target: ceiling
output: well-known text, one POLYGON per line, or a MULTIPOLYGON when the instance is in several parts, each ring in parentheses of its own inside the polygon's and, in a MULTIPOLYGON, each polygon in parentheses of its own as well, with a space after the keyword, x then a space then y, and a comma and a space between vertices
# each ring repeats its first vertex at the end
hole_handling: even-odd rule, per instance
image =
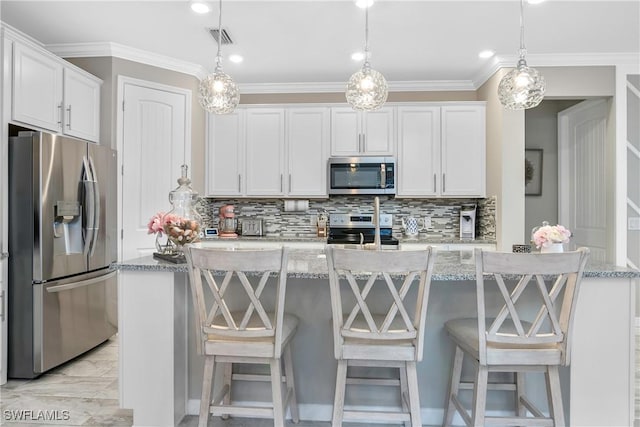
MULTIPOLYGON (((370 45, 372 53, 371 67, 383 73, 389 82, 468 82, 477 87, 496 64, 513 64, 519 42, 519 0, 488 1, 378 0, 370 10, 370 45), (478 52, 490 48, 498 54, 493 59, 479 59, 478 52)), ((241 54, 245 60, 238 65, 224 59, 224 70, 241 84, 266 83, 314 83, 345 82, 362 64, 349 58, 352 53, 364 48, 364 10, 355 6, 353 0, 306 0, 272 1, 224 0, 223 5, 223 27, 227 29, 234 43, 223 47, 224 58, 233 53, 241 54)), ((213 70, 217 44, 206 30, 217 26, 217 2, 213 1, 214 12, 200 16, 191 11, 187 0, 143 1, 60 1, 0 0, 0 19, 58 52, 66 45, 66 52, 80 52, 95 43, 110 42, 188 63, 200 69, 202 74, 213 70)), ((640 1, 548 0, 538 5, 527 5, 525 10, 526 40, 530 65, 537 66, 576 60, 588 61, 596 58, 640 54, 640 1)))

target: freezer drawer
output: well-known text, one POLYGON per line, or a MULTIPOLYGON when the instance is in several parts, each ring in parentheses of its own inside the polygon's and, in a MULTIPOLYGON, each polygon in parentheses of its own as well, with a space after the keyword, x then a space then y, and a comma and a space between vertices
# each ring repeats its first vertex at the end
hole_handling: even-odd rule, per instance
POLYGON ((117 272, 112 271, 96 276, 74 281, 60 281, 34 286, 34 351, 34 373, 42 373, 83 353, 108 339, 117 332, 116 296, 117 290, 117 272), (37 308, 41 303, 42 311, 37 308))

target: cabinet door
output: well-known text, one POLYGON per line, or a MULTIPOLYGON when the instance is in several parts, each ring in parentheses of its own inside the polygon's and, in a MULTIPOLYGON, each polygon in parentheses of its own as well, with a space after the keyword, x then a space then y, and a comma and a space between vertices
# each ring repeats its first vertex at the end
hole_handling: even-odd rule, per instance
POLYGON ((246 186, 246 196, 278 196, 284 194, 285 165, 284 161, 285 135, 284 119, 285 115, 284 109, 268 108, 259 108, 246 110, 246 175, 247 179, 246 186))
POLYGON ((63 77, 63 68, 61 63, 34 49, 16 42, 14 46, 13 65, 13 105, 12 117, 14 120, 54 131, 60 131, 62 123, 62 105, 63 93, 62 89, 63 77))
POLYGON ((446 196, 466 196, 485 197, 486 190, 485 165, 485 107, 473 105, 471 106, 450 106, 442 107, 442 117, 441 121, 442 131, 441 157, 442 178, 441 195, 446 196))
POLYGON ((345 156, 356 156, 361 154, 362 146, 362 138, 360 126, 360 117, 358 112, 348 107, 336 107, 331 109, 331 155, 336 157, 345 156))
POLYGON ((206 194, 210 196, 239 196, 244 194, 244 182, 243 178, 244 168, 244 117, 245 111, 237 110, 233 113, 222 115, 208 114, 209 126, 207 152, 206 179, 207 183, 206 194))
POLYGON ((64 68, 64 124, 63 133, 96 142, 99 142, 100 132, 100 82, 90 78, 74 69, 68 68, 64 68))
POLYGON ((362 126, 363 142, 362 153, 366 155, 393 155, 395 146, 395 121, 394 119, 395 107, 384 107, 376 111, 362 112, 362 126))
POLYGON ((399 107, 397 112, 398 116, 398 148, 397 152, 398 172, 398 179, 397 196, 436 196, 438 192, 440 176, 440 107, 399 107))
POLYGON ((330 120, 329 108, 290 108, 287 113, 287 159, 288 171, 286 191, 291 196, 327 196, 327 167, 330 120))

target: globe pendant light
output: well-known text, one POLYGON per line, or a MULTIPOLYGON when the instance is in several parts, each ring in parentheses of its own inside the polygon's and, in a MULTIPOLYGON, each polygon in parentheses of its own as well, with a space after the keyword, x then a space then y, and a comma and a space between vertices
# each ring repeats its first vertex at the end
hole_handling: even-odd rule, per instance
POLYGON ((524 40, 524 0, 520 0, 520 40, 519 59, 516 68, 511 71, 502 78, 499 84, 498 93, 500 101, 505 108, 513 110, 519 110, 533 108, 540 104, 544 96, 546 85, 544 77, 536 70, 528 66, 525 59, 526 51, 524 40))
POLYGON ((347 84, 346 95, 347 102, 351 105, 354 110, 365 111, 369 111, 376 110, 382 107, 386 100, 388 95, 388 86, 386 80, 382 74, 371 68, 369 61, 370 55, 368 41, 368 7, 365 7, 365 61, 362 69, 353 74, 350 78, 347 84))
POLYGON ((216 59, 216 66, 214 72, 201 80, 199 87, 199 99, 201 105, 206 111, 217 114, 227 114, 234 111, 239 102, 240 96, 238 87, 231 77, 222 71, 222 58, 221 54, 222 36, 222 0, 219 0, 219 7, 218 39, 217 41, 218 47, 216 59))

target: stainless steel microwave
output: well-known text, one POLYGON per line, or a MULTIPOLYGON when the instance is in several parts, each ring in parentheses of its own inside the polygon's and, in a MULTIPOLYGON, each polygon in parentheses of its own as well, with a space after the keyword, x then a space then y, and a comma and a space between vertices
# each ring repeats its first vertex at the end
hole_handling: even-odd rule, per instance
POLYGON ((391 195, 395 195, 397 178, 396 171, 396 160, 392 157, 334 157, 329 159, 328 164, 328 193, 331 195, 360 194, 373 195, 378 194, 391 195))

